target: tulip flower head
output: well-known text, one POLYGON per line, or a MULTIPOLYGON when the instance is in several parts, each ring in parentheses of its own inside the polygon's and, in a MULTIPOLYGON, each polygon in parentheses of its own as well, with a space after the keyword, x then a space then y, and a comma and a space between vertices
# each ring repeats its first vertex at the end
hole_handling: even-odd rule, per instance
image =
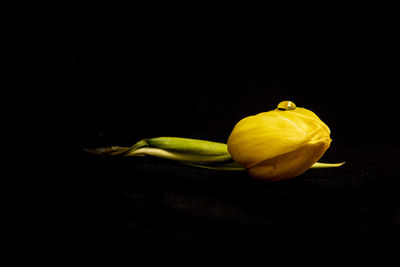
POLYGON ((329 127, 313 112, 304 108, 300 108, 290 101, 282 101, 274 110, 247 117, 241 120, 236 124, 229 137, 227 143, 229 152, 234 161, 244 166, 249 174, 254 178, 271 181, 281 180, 291 178, 302 174, 321 158, 330 145, 331 141, 329 127))

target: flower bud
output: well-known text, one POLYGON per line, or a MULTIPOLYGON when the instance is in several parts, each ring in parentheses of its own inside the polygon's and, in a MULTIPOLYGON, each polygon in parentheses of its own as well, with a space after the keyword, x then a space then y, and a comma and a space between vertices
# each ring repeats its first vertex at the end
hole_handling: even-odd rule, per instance
POLYGON ((313 112, 304 108, 298 108, 292 101, 282 101, 275 110, 270 111, 247 117, 238 122, 234 128, 228 139, 228 150, 235 162, 244 166, 249 174, 254 178, 272 181, 282 180, 294 177, 303 173, 321 158, 330 145, 330 130, 326 124, 313 112))

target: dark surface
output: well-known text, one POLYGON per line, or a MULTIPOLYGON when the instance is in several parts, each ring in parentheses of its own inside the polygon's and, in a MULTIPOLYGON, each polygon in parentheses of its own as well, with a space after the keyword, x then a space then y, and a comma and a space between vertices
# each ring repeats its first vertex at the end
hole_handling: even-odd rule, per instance
MULTIPOLYGON (((11 180, 13 186, 3 186, 10 194, 8 206, 17 222, 17 230, 36 236, 28 242, 34 247, 46 236, 49 247, 66 249, 124 245, 148 249, 177 247, 196 248, 228 248, 301 247, 308 242, 316 247, 332 243, 382 246, 398 239, 400 230, 398 112, 395 67, 398 61, 391 14, 374 9, 363 12, 358 9, 334 10, 330 7, 319 11, 205 12, 140 12, 130 19, 120 19, 116 28, 87 29, 89 33, 100 35, 91 47, 97 51, 79 56, 15 56, 7 69, 12 80, 5 99, 12 99, 3 104, 5 117, 4 140, 11 180), (272 109, 282 100, 290 100, 317 113, 331 129, 333 141, 322 162, 347 162, 342 168, 309 171, 297 178, 275 183, 267 183, 251 179, 246 173, 219 172, 194 168, 151 158, 120 159, 86 155, 82 148, 116 145, 131 145, 142 138, 161 136, 178 136, 225 142, 235 124, 241 118, 272 109), (21 192, 21 188, 28 188, 28 193, 21 192), (40 174, 32 180, 36 170, 40 174)), ((12 238, 19 245, 21 239, 12 238)))
POLYGON ((90 245, 113 240, 118 243, 122 241, 130 246, 145 248, 169 248, 174 246, 184 248, 230 248, 241 249, 288 245, 292 246, 340 244, 341 248, 352 244, 374 246, 383 246, 397 242, 400 234, 399 177, 397 162, 393 159, 399 157, 398 148, 386 146, 338 146, 326 154, 326 160, 333 162, 347 160, 346 166, 335 169, 310 170, 300 177, 276 183, 258 181, 241 172, 218 172, 194 168, 151 158, 125 159, 106 158, 73 153, 61 160, 76 168, 71 168, 62 175, 62 200, 60 226, 57 239, 66 240, 72 247, 90 245))

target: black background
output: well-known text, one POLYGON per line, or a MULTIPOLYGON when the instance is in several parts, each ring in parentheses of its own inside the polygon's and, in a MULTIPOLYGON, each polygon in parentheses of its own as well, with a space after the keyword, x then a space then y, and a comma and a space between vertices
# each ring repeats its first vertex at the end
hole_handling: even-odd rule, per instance
MULTIPOLYGON (((29 155, 34 158, 34 169, 40 172, 47 198, 40 204, 25 205, 34 213, 28 220, 39 222, 41 233, 50 233, 50 243, 72 248, 122 243, 141 248, 194 247, 246 247, 269 240, 270 244, 301 244, 303 239, 315 244, 334 242, 387 243, 397 240, 399 232, 397 101, 397 52, 395 48, 393 29, 394 18, 390 13, 372 9, 368 10, 355 9, 294 11, 228 12, 199 10, 190 12, 175 11, 139 12, 128 19, 121 19, 110 26, 106 23, 82 29, 78 34, 71 32, 64 38, 78 45, 84 43, 88 50, 76 56, 33 55, 16 57, 8 69, 14 82, 7 96, 15 100, 5 104, 7 115, 6 149, 15 169, 26 171, 20 164, 29 155), (322 161, 331 162, 347 161, 342 168, 330 170, 311 170, 297 178, 272 184, 253 180, 244 173, 221 173, 193 168, 155 159, 111 159, 86 155, 82 148, 116 145, 128 146, 143 138, 161 136, 177 136, 225 142, 233 127, 241 118, 273 109, 281 100, 290 100, 315 112, 330 127, 332 142, 322 161)), ((20 226, 32 234, 38 231, 34 224, 20 226)))
MULTIPOLYGON (((98 45, 103 48, 109 44, 110 48, 107 52, 97 51, 86 55, 57 58, 49 66, 55 77, 50 100, 59 116, 56 122, 56 136, 64 137, 61 142, 87 143, 92 142, 130 143, 135 139, 156 134, 199 137, 225 141, 233 125, 245 116, 274 108, 280 100, 290 99, 300 106, 315 110, 331 127, 334 140, 353 143, 392 143, 396 134, 391 123, 397 109, 395 94, 396 53, 392 29, 393 18, 389 14, 367 11, 328 11, 319 13, 312 12, 242 12, 237 13, 203 12, 188 14, 179 12, 147 14, 130 22, 131 27, 123 28, 126 39, 121 38, 122 30, 116 32, 115 43, 109 41, 98 45)), ((41 78, 47 78, 49 74, 43 73, 41 78)))

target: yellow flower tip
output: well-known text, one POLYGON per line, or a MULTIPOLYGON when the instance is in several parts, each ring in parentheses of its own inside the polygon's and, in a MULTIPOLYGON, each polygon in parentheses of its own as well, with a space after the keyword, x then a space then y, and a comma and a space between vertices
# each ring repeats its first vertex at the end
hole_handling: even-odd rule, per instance
POLYGON ((292 101, 284 101, 279 104, 277 109, 245 118, 238 122, 232 131, 228 139, 228 150, 235 162, 243 165, 251 176, 255 178, 270 181, 276 181, 295 177, 303 173, 322 157, 331 144, 330 131, 327 125, 321 121, 317 115, 311 111, 303 108, 298 108, 292 101))

